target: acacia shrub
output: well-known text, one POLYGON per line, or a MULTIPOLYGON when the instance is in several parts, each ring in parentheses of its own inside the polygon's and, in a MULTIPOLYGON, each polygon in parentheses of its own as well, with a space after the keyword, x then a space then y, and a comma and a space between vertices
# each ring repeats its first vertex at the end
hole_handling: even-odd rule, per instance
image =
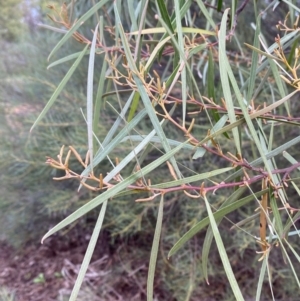
MULTIPOLYGON (((292 198, 287 197, 293 190, 298 194, 296 171, 299 165, 296 159, 290 156, 299 140, 299 136, 287 137, 290 128, 298 125, 298 117, 292 114, 291 105, 299 88, 297 74, 298 54, 296 48, 299 30, 296 8, 289 4, 290 16, 278 26, 280 37, 270 47, 261 35, 262 27, 260 9, 253 3, 255 30, 252 45, 244 46, 239 38, 239 20, 249 3, 245 1, 238 7, 231 3, 231 18, 226 4, 218 0, 218 7, 205 6, 200 0, 196 2, 205 21, 205 28, 197 28, 192 17, 191 2, 174 2, 174 8, 165 7, 164 1, 142 2, 135 8, 129 3, 101 1, 94 6, 76 22, 67 17, 74 8, 74 3, 69 6, 63 5, 61 9, 50 7, 68 31, 51 53, 51 58, 70 37, 85 45, 82 51, 66 57, 56 63, 75 60, 69 72, 88 54, 86 119, 87 123, 86 162, 71 147, 66 155, 62 148, 58 159, 51 157, 46 161, 53 169, 65 170, 64 180, 76 179, 87 188, 99 194, 75 211, 46 233, 44 239, 72 223, 92 210, 102 205, 86 255, 70 299, 76 298, 103 223, 105 228, 115 226, 117 235, 124 235, 128 229, 143 232, 150 229, 154 234, 147 279, 147 299, 172 297, 189 299, 203 297, 203 291, 195 289, 195 283, 210 279, 217 290, 206 289, 207 298, 234 299, 281 297, 283 289, 272 282, 275 277, 279 281, 284 259, 289 259, 290 274, 283 292, 287 299, 293 283, 299 283, 297 276, 298 263, 290 258, 295 249, 286 239, 298 233, 288 229, 296 226, 297 214, 293 219, 293 214, 297 209, 292 198), (107 106, 112 106, 118 116, 103 140, 97 135, 102 115, 107 106), (92 40, 84 35, 79 27, 92 16, 96 22, 92 40), (97 165, 107 157, 111 160, 111 171, 96 172, 97 165), (82 165, 83 172, 74 171, 70 158, 76 158, 82 165), (119 159, 113 160, 120 145, 129 145, 119 159), (114 212, 121 218, 110 223, 103 218, 114 212), (94 58, 104 57, 102 69, 97 69, 94 64, 94 58), (165 277, 165 285, 154 281, 155 266, 157 274, 165 277), (163 264, 183 274, 167 273, 163 264), (214 267, 222 265, 225 269, 216 276, 214 267), (261 251, 260 257, 254 257, 257 241, 261 251), (228 235, 229 223, 234 226, 234 234, 228 235), (107 101, 107 96, 115 95, 116 102, 107 101), (166 62, 166 68, 157 69, 162 60, 166 62), (272 274, 264 279, 271 267, 276 266, 272 274), (153 148, 157 154, 155 160, 150 159, 153 148), (129 199, 136 199, 140 204, 133 206, 129 199), (201 268, 195 265, 199 257, 201 253, 201 268), (286 255, 278 260, 278 249, 286 255), (133 212, 137 208, 142 211, 138 216, 133 212), (212 238, 217 246, 211 250, 212 238), (99 8, 103 9, 102 16, 97 15, 99 8), (167 263, 166 256, 175 258, 167 263), (204 234, 199 231, 209 226, 204 234), (259 206, 258 214, 252 211, 259 206), (155 285, 161 290, 152 290, 155 285), (209 256, 217 252, 220 256, 209 256), (152 217, 157 213, 157 221, 152 217), (208 265, 208 257, 213 264, 208 265), (125 33, 123 28, 131 30, 125 33)), ((34 128, 43 120, 45 109, 34 122, 34 128)), ((69 78, 65 77, 58 86, 62 91, 69 78)), ((55 92, 46 108, 52 105, 57 96, 55 92)), ((145 271, 141 270, 138 276, 145 280, 145 271)), ((149 235, 145 235, 144 245, 149 242, 149 235)), ((265 9, 270 16, 272 4, 265 9)), ((135 267, 127 256, 131 270, 135 267)))

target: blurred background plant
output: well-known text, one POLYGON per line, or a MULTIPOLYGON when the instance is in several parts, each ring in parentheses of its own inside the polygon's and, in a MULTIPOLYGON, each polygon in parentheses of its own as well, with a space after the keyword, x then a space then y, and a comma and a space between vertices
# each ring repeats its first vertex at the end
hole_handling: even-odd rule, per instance
MULTIPOLYGON (((82 128, 81 115, 74 107, 74 102, 80 102, 80 92, 76 92, 76 97, 66 90, 63 96, 63 105, 55 108, 48 115, 40 129, 30 136, 29 131, 33 121, 51 94, 57 83, 65 71, 63 67, 52 72, 46 72, 47 64, 44 58, 48 52, 48 48, 54 45, 54 35, 48 34, 45 43, 40 43, 41 37, 45 37, 46 33, 36 28, 32 35, 26 31, 13 42, 5 40, 1 41, 1 70, 1 112, 2 118, 1 129, 3 140, 1 148, 1 217, 2 229, 6 229, 5 235, 15 246, 24 243, 29 239, 36 239, 48 226, 43 221, 46 216, 55 216, 62 213, 68 209, 72 197, 68 190, 71 184, 64 185, 64 189, 55 192, 51 182, 46 186, 47 179, 51 174, 44 164, 46 154, 51 148, 54 152, 63 143, 70 143, 69 136, 70 126, 77 124, 77 129, 70 135, 77 135, 76 144, 84 143, 84 130, 79 133, 82 128), (44 149, 40 149, 39 145, 44 145, 44 149)), ((74 86, 70 84, 70 90, 76 85, 74 81, 74 86)))
MULTIPOLYGON (((77 180, 55 182, 51 178, 65 175, 62 171, 52 170, 44 163, 48 155, 55 159, 62 145, 72 145, 84 159, 87 149, 87 138, 86 123, 80 109, 86 111, 88 56, 84 57, 72 77, 42 121, 29 133, 30 128, 60 82, 72 65, 73 61, 68 61, 48 69, 46 59, 66 28, 46 18, 46 13, 55 16, 45 5, 53 4, 59 11, 63 5, 62 1, 2 1, 6 13, 0 17, 1 35, 0 61, 1 133, 2 139, 0 163, 1 172, 0 205, 0 226, 3 230, 2 238, 18 248, 29 242, 36 241, 50 228, 99 194, 84 188, 77 194, 78 184, 77 180), (15 14, 14 18, 4 19, 8 14, 15 14)), ((110 259, 100 263, 95 278, 86 281, 78 300, 94 299, 109 300, 140 300, 145 298, 148 265, 158 209, 156 202, 135 203, 136 195, 127 194, 114 198, 112 206, 108 206, 101 234, 101 244, 95 252, 95 259, 107 255, 110 259)), ((155 277, 155 296, 159 300, 234 300, 217 248, 214 243, 209 251, 208 275, 210 287, 206 283, 201 260, 205 235, 202 231, 192 238, 168 261, 168 252, 181 237, 207 215, 205 202, 190 198, 179 191, 166 196, 164 206, 164 218, 155 277)), ((258 219, 252 218, 249 223, 230 229, 233 225, 253 215, 258 205, 254 201, 229 214, 219 227, 228 256, 245 299, 253 300, 261 272, 256 251, 260 250, 254 239, 249 239, 248 233, 259 236, 258 219)), ((257 9, 254 4, 248 4, 240 15, 234 35, 227 47, 231 66, 241 87, 246 80, 250 72, 252 49, 244 47, 243 43, 253 44, 254 32, 250 23, 256 24, 256 12, 268 7, 269 2, 260 2, 257 9)), ((273 248, 268 262, 271 275, 260 282, 262 295, 260 300, 280 300, 293 300, 299 289, 297 281, 283 259, 280 248, 273 248)), ((116 89, 111 80, 106 85, 96 133, 101 142, 118 117, 120 101, 125 104, 131 92, 110 93, 116 89)), ((296 10, 290 5, 282 2, 275 10, 269 9, 262 16, 261 33, 266 44, 270 46, 279 32, 274 26, 290 12, 289 22, 293 24, 297 15, 296 10)), ((176 158, 183 168, 183 176, 215 170, 228 165, 214 154, 206 154, 204 158, 192 159, 192 153, 183 151, 176 158)), ((78 227, 60 233, 68 241, 89 236, 99 213, 95 209, 76 222, 78 227)), ((209 51, 195 59, 192 64, 199 88, 203 95, 209 94, 208 63, 209 51)), ((298 125, 285 124, 277 131, 264 127, 265 132, 277 138, 273 140, 272 150, 299 135, 298 125)), ((282 97, 271 73, 268 77, 259 93, 259 103, 270 102, 270 94, 273 101, 282 97)), ((207 20, 200 16, 199 2, 187 2, 190 6, 186 14, 186 22, 198 28, 206 28, 207 20)), ((68 10, 74 20, 79 18, 94 5, 94 1, 71 1, 68 10)), ((163 81, 171 75, 174 56, 163 56, 154 66, 163 81)), ((243 138, 243 156, 253 160, 259 157, 252 139, 245 128, 240 131, 243 138)), ((206 137, 209 124, 205 115, 197 115, 192 134, 201 140, 206 137)), ((75 40, 69 39, 54 57, 53 61, 82 50, 82 45, 75 40)), ((212 53, 215 63, 212 73, 214 77, 214 100, 224 96, 220 79, 217 53, 212 53)), ((110 157, 121 161, 136 143, 128 140, 113 149, 110 157)), ((80 29, 81 35, 92 41, 97 17, 96 13, 80 29)), ((154 185, 171 179, 169 170, 164 166, 150 174, 154 185)), ((131 17, 128 4, 118 2, 124 28, 130 32, 131 17)), ((158 27, 154 17, 157 12, 156 1, 149 1, 146 21, 147 27, 158 27)), ((210 196, 209 200, 217 209, 225 201, 232 191, 223 191, 210 196)), ((112 5, 108 4, 99 11, 110 27, 115 22, 112 5)), ((161 149, 154 144, 143 162, 143 167, 161 156, 161 149)), ((148 117, 135 128, 138 134, 147 135, 153 128, 148 117)), ((104 61, 102 55, 96 55, 94 83, 99 82, 104 61)), ((95 169, 95 174, 105 174, 111 170, 109 160, 105 160, 95 169)), ((179 140, 178 130, 169 124, 164 127, 169 139, 179 140)), ((298 193, 289 190, 289 204, 297 209, 298 193)), ((224 137, 218 140, 224 152, 232 149, 232 144, 224 137)), ((79 174, 83 168, 75 158, 71 157, 69 164, 79 174)), ((173 99, 181 98, 181 85, 176 85, 170 94, 173 99)), ((216 23, 221 22, 222 14, 208 7, 216 23)), ((285 168, 288 162, 281 156, 276 159, 277 168, 285 168)), ((182 122, 182 107, 173 112, 174 120, 182 122)), ((299 104, 293 100, 290 107, 291 112, 299 112, 299 104)), ((299 154, 296 146, 288 148, 289 153, 296 158, 299 154)), ((293 236, 289 241, 298 252, 297 236, 293 236)), ((134 160, 122 173, 129 174, 135 166, 134 160)), ((169 1, 166 7, 171 15, 173 11, 173 2, 169 1)), ((293 262, 296 274, 300 273, 299 262, 293 262)), ((73 265, 68 268, 78 275, 79 267, 73 265)), ((112 44, 112 32, 105 32, 106 38, 112 44)), ((287 111, 282 105, 277 113, 283 116, 287 111)), ((222 8, 231 7, 231 1, 224 1, 222 8)), ((137 106, 138 113, 143 107, 140 102, 137 106)), ((187 116, 187 124, 192 123, 192 118, 187 116)), ((215 6, 221 1, 212 1, 211 5, 215 6)), ((285 92, 291 89, 283 83, 285 92)), ((222 177, 215 177, 213 181, 220 181, 222 177)), ((259 73, 260 80, 267 74, 259 73)), ((291 48, 299 42, 299 36, 291 48)), ((271 8, 279 4, 274 1, 271 8)), ((258 192, 261 187, 254 187, 258 192)))

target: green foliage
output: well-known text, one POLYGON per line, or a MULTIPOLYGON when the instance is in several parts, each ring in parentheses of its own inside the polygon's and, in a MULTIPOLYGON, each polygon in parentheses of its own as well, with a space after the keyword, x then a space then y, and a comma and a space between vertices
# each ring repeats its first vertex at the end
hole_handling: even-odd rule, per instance
POLYGON ((22 22, 23 13, 22 9, 21 0, 12 0, 4 1, 6 0, 1 0, 0 3, 1 10, 0 19, 0 36, 5 39, 10 41, 19 38, 26 26, 27 25, 22 22))
MULTIPOLYGON (((1 119, 1 134, 3 138, 0 156, 1 180, 0 217, 4 237, 17 246, 33 239, 40 240, 41 236, 49 227, 49 223, 56 221, 78 207, 92 197, 92 192, 84 191, 74 195, 77 183, 72 182, 56 184, 51 180, 53 176, 61 175, 59 171, 50 171, 45 162, 49 152, 56 152, 62 144, 73 145, 81 154, 84 149, 86 136, 85 125, 79 107, 84 108, 84 94, 76 89, 86 90, 81 78, 86 71, 83 61, 81 65, 81 71, 77 70, 72 79, 72 83, 65 88, 57 101, 57 106, 52 109, 43 120, 37 130, 30 134, 29 130, 44 105, 48 100, 66 71, 65 67, 48 71, 45 59, 49 48, 53 47, 53 41, 57 39, 57 34, 48 34, 46 41, 41 45, 39 41, 46 36, 43 29, 35 33, 36 38, 27 43, 23 42, 13 43, 1 42, 1 57, 6 56, 6 60, 1 61, 0 71, 1 119)), ((74 169, 81 167, 73 162, 74 169)), ((98 133, 101 137, 102 128, 98 133)), ((106 119, 109 125, 109 118, 106 119)), ((75 44, 71 45, 76 48, 75 44)))
MULTIPOLYGON (((292 243, 297 232, 297 199, 299 195, 297 150, 299 118, 292 113, 300 109, 297 101, 299 89, 299 49, 295 46, 299 38, 299 20, 295 18, 297 9, 291 2, 280 7, 288 17, 278 25, 279 38, 271 35, 265 37, 267 21, 274 16, 271 4, 262 15, 256 3, 244 2, 238 8, 236 1, 218 1, 214 7, 199 1, 176 1, 166 5, 164 1, 142 1, 135 7, 132 2, 102 0, 83 12, 81 4, 72 2, 61 7, 52 6, 51 18, 61 30, 67 30, 50 53, 49 58, 58 60, 51 63, 55 70, 65 70, 60 76, 52 76, 57 88, 34 121, 28 146, 34 145, 39 154, 49 156, 46 163, 53 168, 55 180, 73 181, 68 190, 68 197, 58 200, 60 210, 62 203, 66 204, 65 217, 45 234, 43 240, 91 212, 99 211, 98 218, 70 300, 76 300, 102 227, 109 232, 111 240, 115 237, 130 241, 130 237, 139 237, 132 250, 123 252, 132 273, 136 268, 131 263, 133 257, 138 262, 145 261, 146 251, 150 257, 148 275, 137 273, 144 289, 141 294, 148 300, 159 299, 197 300, 206 298, 216 300, 277 299, 288 300, 291 292, 299 291, 299 251, 292 243), (85 194, 84 200, 67 201, 77 188, 76 182, 81 191, 93 191, 85 194), (241 18, 248 10, 254 29, 241 18), (67 50, 67 44, 77 48, 70 54, 67 50), (90 23, 94 33, 86 33, 90 23), (83 108, 84 117, 79 114, 79 106, 83 108), (207 288, 205 281, 210 282, 213 289, 207 288), (86 105, 81 104, 86 93, 86 105), (81 70, 82 61, 87 67, 81 70), (78 100, 70 104, 76 95, 78 100), (67 123, 67 131, 61 124, 67 123), (61 145, 73 145, 68 148, 61 145)), ((3 158, 12 153, 17 160, 13 164, 2 159, 3 168, 10 167, 3 181, 21 175, 19 181, 28 187, 33 174, 31 162, 41 162, 37 156, 33 161, 16 155, 11 144, 3 158)), ((51 188, 52 194, 47 193, 47 203, 54 205, 60 194, 52 188, 56 184, 40 179, 40 185, 51 188)), ((41 211, 48 207, 39 199, 38 205, 32 206, 41 211)), ((38 164, 34 170, 37 175, 46 173, 38 164)), ((120 276, 124 271, 115 265, 120 276)), ((110 278, 113 287, 118 285, 110 278)))
MULTIPOLYGON (((87 188, 99 192, 98 196, 71 214, 45 234, 43 240, 72 223, 98 206, 102 204, 100 225, 110 199, 140 191, 141 197, 132 195, 138 202, 153 201, 160 195, 161 200, 150 259, 147 287, 147 300, 152 300, 154 295, 153 287, 158 245, 162 229, 163 205, 164 196, 176 192, 184 193, 189 197, 203 200, 208 213, 209 226, 203 246, 202 268, 204 276, 208 282, 208 257, 213 237, 216 242, 223 266, 235 298, 240 301, 245 299, 232 267, 232 262, 223 241, 218 225, 231 211, 241 209, 251 200, 255 200, 260 212, 260 238, 246 231, 248 236, 261 245, 263 266, 259 277, 263 280, 274 245, 279 245, 295 279, 299 285, 297 273, 287 251, 293 249, 286 241, 283 232, 283 224, 288 223, 291 218, 290 206, 287 200, 289 176, 300 164, 295 160, 289 168, 277 168, 282 161, 277 158, 276 145, 274 150, 274 127, 279 126, 284 130, 291 122, 294 127, 299 126, 297 117, 289 116, 290 106, 288 102, 299 90, 297 70, 300 56, 296 50, 293 64, 288 63, 286 50, 298 37, 298 22, 288 25, 293 19, 288 19, 277 28, 283 33, 282 38, 278 37, 275 44, 269 47, 262 38, 260 16, 256 20, 256 30, 253 46, 244 50, 239 42, 238 29, 238 19, 247 2, 237 8, 234 1, 230 30, 228 26, 229 9, 221 10, 223 4, 220 0, 217 7, 210 7, 210 11, 198 0, 197 5, 207 19, 205 28, 195 29, 191 14, 193 10, 190 3, 175 2, 174 11, 168 14, 168 8, 163 1, 158 1, 156 20, 147 19, 147 6, 138 8, 141 25, 128 35, 123 28, 128 28, 126 17, 120 18, 121 1, 113 4, 115 28, 108 29, 112 36, 106 38, 103 34, 105 19, 100 19, 98 36, 98 24, 95 29, 92 43, 88 42, 78 31, 82 22, 87 20, 108 2, 103 0, 86 12, 73 27, 67 15, 69 10, 65 5, 58 14, 62 21, 52 19, 70 29, 51 52, 50 57, 54 55, 71 36, 82 43, 90 45, 87 94, 87 113, 88 149, 86 162, 82 161, 72 147, 65 158, 63 147, 57 160, 49 158, 47 163, 54 168, 66 171, 61 179, 76 178, 87 188), (120 116, 96 152, 93 131, 98 128, 94 118, 94 107, 106 100, 101 98, 94 99, 93 87, 94 79, 94 58, 99 51, 105 54, 105 58, 108 62, 107 77, 101 72, 98 87, 114 86, 117 97, 119 93, 118 85, 133 91, 124 106, 114 107, 120 116), (132 150, 105 176, 95 174, 94 169, 106 156, 110 157, 122 140, 131 140, 132 150), (200 173, 197 185, 190 180, 197 171, 184 165, 185 159, 191 157, 220 158, 224 162, 215 168, 204 164, 205 181, 200 182, 200 173), (134 116, 131 109, 127 123, 125 117, 134 97, 136 109, 136 95, 140 96, 141 111, 134 116), (230 42, 234 37, 243 59, 231 60, 227 47, 236 48, 230 42), (81 174, 72 170, 69 164, 70 156, 75 156, 85 169, 81 174), (215 14, 223 12, 218 34, 209 28, 215 14), (225 200, 207 194, 221 190, 228 194, 233 187, 237 190, 225 200), (136 127, 147 115, 151 131, 143 133, 136 127), (168 180, 159 179, 160 183, 154 183, 156 173, 166 168, 169 172, 168 180), (216 70, 221 83, 217 88, 207 85, 211 99, 204 96, 207 90, 206 83, 215 81, 216 70), (229 164, 235 168, 227 170, 227 176, 213 176, 212 171, 221 173, 220 168, 229 164), (196 109, 204 114, 197 114, 203 119, 201 123, 187 117, 196 109), (152 148, 162 153, 152 162, 146 162, 152 148), (243 61, 250 53, 253 49, 250 69, 243 61), (193 72, 193 65, 198 67, 194 70, 202 74, 202 84, 193 72), (170 68, 157 72, 158 61, 170 68), (270 90, 273 96, 272 102, 268 101, 261 107, 270 90), (277 85, 270 87, 270 80, 262 72, 268 73, 277 85), (169 128, 178 134, 170 141, 169 128), (137 166, 130 172, 126 166, 130 166, 135 161, 137 166), (196 129, 205 124, 208 133, 196 129), (188 26, 182 27, 181 21, 185 16, 188 26), (110 53, 106 45, 115 43, 110 53), (268 199, 271 203, 272 212, 268 213, 268 199), (239 197, 247 191, 249 195, 243 199, 239 197), (267 238, 267 224, 272 229, 267 238), (287 218, 278 210, 281 205, 287 218), (176 87, 176 95, 170 93, 176 87), (259 61, 258 55, 265 56, 259 61), (244 145, 250 146, 251 153, 244 145), (120 64, 122 56, 125 63, 120 64), (262 201, 257 198, 261 193, 262 201), (143 30, 146 23, 149 28, 143 30), (181 114, 179 118, 172 115, 181 114), (135 130, 137 135, 130 134, 135 130), (211 58, 206 61, 207 54, 211 58)), ((76 299, 100 230, 96 226, 70 300, 76 299)), ((169 253, 170 257, 205 226, 204 219, 181 237, 169 253)), ((35 126, 54 102, 52 97, 36 121, 35 126)), ((282 147, 285 152, 293 146, 296 138, 284 143, 282 147)), ((133 8, 129 5, 122 8, 130 19, 134 16, 128 12, 133 8)), ((263 285, 260 279, 257 296, 261 295, 263 285)), ((65 79, 60 83, 61 88, 66 83, 65 79)), ((272 290, 271 278, 269 274, 269 282, 272 290)))

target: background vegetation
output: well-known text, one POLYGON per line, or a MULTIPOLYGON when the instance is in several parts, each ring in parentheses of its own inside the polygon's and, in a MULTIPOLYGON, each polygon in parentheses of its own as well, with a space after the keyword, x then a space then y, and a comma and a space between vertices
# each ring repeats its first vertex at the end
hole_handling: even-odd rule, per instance
MULTIPOLYGON (((1 57, 5 57, 0 66, 1 110, 2 117, 1 132, 5 142, 1 148, 1 228, 6 230, 2 235, 4 239, 19 247, 32 240, 38 240, 50 228, 63 219, 69 223, 68 216, 95 198, 100 201, 99 193, 83 188, 77 194, 78 182, 74 179, 56 182, 51 178, 65 175, 62 170, 51 170, 44 162, 47 155, 55 159, 62 145, 72 145, 84 159, 88 148, 88 137, 86 123, 83 117, 86 113, 87 75, 92 70, 89 66, 89 55, 84 57, 51 108, 29 135, 29 130, 69 70, 84 46, 71 38, 51 57, 51 62, 77 52, 74 57, 47 70, 46 58, 62 36, 60 32, 67 29, 64 24, 43 20, 43 14, 38 14, 39 21, 47 23, 48 28, 35 28, 32 22, 23 22, 28 28, 19 33, 20 26, 10 25, 6 20, 0 22, 7 27, 1 42, 1 57)), ((169 251, 180 238, 207 216, 207 206, 203 198, 193 199, 179 190, 165 195, 163 221, 154 282, 154 296, 159 300, 235 300, 224 269, 219 254, 221 249, 213 243, 211 247, 208 242, 211 231, 198 230, 176 254, 167 259, 169 251), (208 266, 204 254, 209 256, 208 266)), ((125 300, 140 300, 152 294, 146 289, 148 265, 154 233, 157 228, 158 200, 137 203, 133 200, 152 196, 133 188, 113 198, 108 204, 96 256, 110 258, 110 264, 100 267, 110 271, 99 290, 90 283, 82 288, 85 293, 78 297, 85 301, 88 293, 106 300, 116 300, 116 295, 125 300)), ((297 235, 289 239, 290 249, 283 239, 278 242, 285 245, 276 248, 276 241, 269 240, 270 253, 266 253, 262 263, 257 261, 262 255, 255 252, 262 250, 254 236, 259 237, 259 215, 254 213, 260 204, 253 198, 245 205, 237 205, 234 212, 229 213, 218 226, 228 257, 244 299, 277 300, 294 300, 299 290, 299 267, 298 256, 297 235), (286 263, 291 258, 292 268, 286 263)), ((285 56, 297 65, 297 53, 299 38, 299 26, 296 22, 297 1, 282 3, 273 11, 277 3, 258 3, 248 3, 239 15, 233 36, 226 43, 226 54, 239 88, 250 80, 254 86, 246 85, 243 96, 248 100, 256 94, 254 106, 274 103, 296 89, 278 77, 284 72, 270 61, 253 79, 259 64, 255 65, 255 51, 243 44, 251 44, 265 52, 261 43, 254 39, 258 19, 258 13, 265 9, 258 32, 268 49, 278 33, 283 37, 289 33, 276 29, 275 25, 290 13, 286 21, 296 34, 283 43, 285 56)), ((119 24, 113 5, 109 2, 93 15, 77 31, 91 42, 96 24, 100 19, 102 49, 115 45, 120 52, 96 50, 93 80, 96 122, 92 124, 97 139, 103 143, 114 124, 118 126, 115 137, 133 117, 142 112, 145 104, 137 97, 142 94, 136 84, 124 43, 115 38, 114 24, 119 24), (128 76, 127 81, 121 78, 123 86, 112 80, 113 67, 128 76), (127 103, 129 108, 123 121, 118 116, 127 103), (135 90, 133 102, 128 101, 135 90)), ((231 91, 235 108, 220 109, 226 92, 222 80, 218 38, 187 33, 184 51, 196 49, 188 61, 193 73, 187 75, 188 94, 184 89, 183 79, 177 81, 169 96, 168 111, 177 103, 171 119, 182 125, 185 115, 187 128, 196 117, 191 133, 200 143, 220 118, 232 110, 239 117, 237 95, 231 91), (195 115, 183 114, 182 99, 199 99, 199 92, 190 84, 194 79, 202 95, 213 99, 215 103, 210 107, 208 101, 202 107, 187 101, 187 111, 195 115), (192 38, 199 39, 189 44, 192 38)), ((142 21, 152 30, 141 48, 140 63, 146 65, 150 60, 149 74, 157 86, 152 89, 158 95, 158 80, 170 84, 180 62, 180 39, 164 45, 164 54, 152 60, 148 57, 163 36, 153 30, 169 20, 175 20, 177 10, 189 5, 181 24, 187 27, 215 30, 210 25, 200 1, 179 1, 178 8, 171 0, 166 7, 167 14, 157 4, 163 2, 149 1, 146 17, 142 17, 142 5, 136 7, 137 23, 133 22, 129 4, 116 2, 123 28, 128 32, 136 31, 142 21), (155 18, 155 14, 162 16, 159 23, 155 18)), ((298 138, 298 93, 271 112, 271 123, 253 122, 257 134, 265 144, 265 154, 283 145, 297 161, 297 144, 288 143, 298 138), (278 123, 278 116, 289 116, 284 123, 278 123)), ((175 156, 182 178, 232 166, 231 162, 208 150, 204 157, 193 158, 195 151, 194 147, 181 150, 175 156)), ((109 156, 113 164, 122 161, 154 127, 150 112, 137 124, 126 142, 114 143, 109 156)), ((235 193, 233 187, 219 190, 207 196, 214 212, 220 209, 225 201, 229 203, 252 194, 248 187, 241 187, 235 193)), ((90 234, 98 215, 98 208, 77 220, 76 229, 58 232, 70 240, 90 234)), ((261 157, 251 131, 243 124, 238 128, 243 158, 251 162, 261 157)), ((236 156, 239 150, 231 128, 221 135, 210 141, 211 150, 218 151, 218 144, 225 155, 229 151, 236 156)), ((159 159, 165 151, 158 140, 149 140, 144 152, 136 157, 142 168, 159 159)), ((174 164, 172 169, 163 164, 146 176, 155 184, 174 181, 174 164)), ((91 1, 73 1, 66 9, 71 21, 78 19, 96 4, 91 1)), ((272 212, 277 212, 269 223, 280 234, 283 229, 277 223, 288 224, 288 211, 276 209, 273 203, 272 212)), ((169 121, 163 128, 168 140, 186 141, 185 133, 169 121)), ((275 170, 297 164, 283 157, 280 151, 270 166, 275 170)), ((297 209, 298 191, 290 184, 284 193, 290 206, 297 209)), ((214 8, 206 7, 215 22, 220 27, 224 10, 233 4, 224 2, 220 13, 214 8)), ((113 169, 106 158, 94 170, 95 175, 105 175, 113 169)), ((136 170, 137 161, 133 158, 121 172, 125 180, 136 170)), ((79 174, 84 170, 73 155, 68 165, 79 174)), ((222 175, 205 181, 205 187, 224 180, 222 175)), ((133 54, 138 41, 135 35, 128 38, 133 54)), ((18 22, 27 5, 14 9, 18 22)), ((261 191, 261 181, 250 186, 255 193, 261 191)), ((58 12, 64 12, 63 4, 53 2, 58 12)), ((162 120, 163 108, 156 106, 158 119, 162 120)), ((52 10, 47 11, 58 20, 62 17, 52 10)), ((272 187, 270 186, 269 200, 274 201, 272 187)), ((277 198, 275 206, 284 207, 277 198)), ((93 140, 95 150, 100 146, 93 140)), ((293 223, 297 229, 297 216, 293 223)), ((117 25, 117 35, 122 31, 117 25)), ((197 182, 200 190, 202 181, 197 182)), ((269 168, 262 163, 261 168, 269 168)))

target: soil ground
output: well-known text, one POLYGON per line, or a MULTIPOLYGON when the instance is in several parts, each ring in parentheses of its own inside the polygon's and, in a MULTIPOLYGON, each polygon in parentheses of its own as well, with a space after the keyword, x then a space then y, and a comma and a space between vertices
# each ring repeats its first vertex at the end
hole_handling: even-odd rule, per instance
MULTIPOLYGON (((0 287, 5 289, 15 295, 14 301, 56 301, 63 298, 59 298, 59 295, 64 296, 70 293, 74 284, 76 271, 78 269, 83 258, 87 246, 78 246, 72 249, 66 251, 51 247, 51 244, 45 245, 38 244, 25 246, 22 250, 17 251, 10 247, 4 243, 0 243, 0 287)), ((0 294, 0 300, 6 300, 2 298, 0 294)))
MULTIPOLYGON (((82 235, 70 238, 70 236, 55 236, 47 239, 43 245, 38 242, 28 244, 22 248, 14 249, 7 244, 0 241, 0 301, 68 301, 77 278, 89 241, 89 237, 82 235)), ((126 271, 120 268, 122 264, 119 253, 110 249, 104 232, 99 238, 98 242, 80 290, 77 301, 122 301, 126 300, 137 301, 145 299, 145 288, 141 286, 140 282, 146 283, 146 266, 137 258, 131 262, 126 271), (143 274, 143 280, 135 275, 139 273, 143 274)), ((132 255, 130 247, 123 246, 124 253, 132 255)))

